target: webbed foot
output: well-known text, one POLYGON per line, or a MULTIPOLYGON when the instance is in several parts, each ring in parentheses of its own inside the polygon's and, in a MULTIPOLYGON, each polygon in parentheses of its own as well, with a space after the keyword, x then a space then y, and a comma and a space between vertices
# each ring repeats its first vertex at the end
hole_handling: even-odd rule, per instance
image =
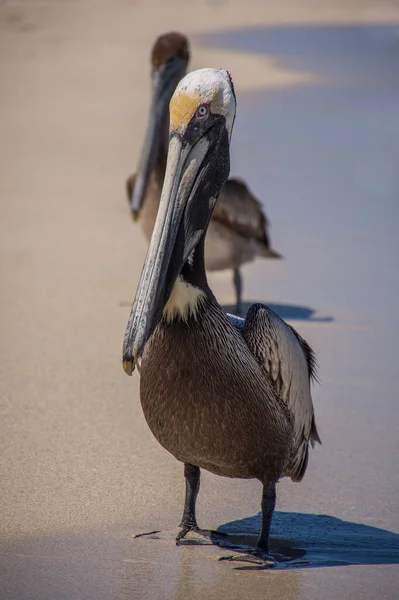
POLYGON ((248 563, 254 566, 262 569, 266 569, 271 568, 275 566, 276 562, 272 556, 266 551, 256 547, 253 551, 245 553, 228 556, 224 556, 219 558, 220 561, 226 561, 248 563))
POLYGON ((191 545, 189 544, 198 545, 221 544, 223 539, 228 536, 225 533, 213 530, 200 529, 196 523, 191 524, 182 524, 182 528, 176 538, 176 545, 191 545))

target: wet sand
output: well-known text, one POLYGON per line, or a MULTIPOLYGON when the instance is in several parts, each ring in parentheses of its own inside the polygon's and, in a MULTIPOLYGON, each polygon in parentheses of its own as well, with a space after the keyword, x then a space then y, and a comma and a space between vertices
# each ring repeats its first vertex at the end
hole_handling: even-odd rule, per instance
MULTIPOLYGON (((282 7, 272 1, 232 2, 199 3, 169 2, 151 19, 156 2, 12 0, 0 4, 0 287, 1 452, 0 597, 12 600, 96 599, 315 598, 397 598, 399 586, 398 377, 397 354, 399 276, 397 265, 399 122, 399 6, 394 2, 332 2, 321 10, 318 3, 304 0, 282 7), (313 391, 323 445, 312 452, 308 472, 302 484, 281 481, 272 535, 273 546, 293 558, 272 572, 236 569, 217 559, 227 553, 214 546, 176 547, 172 539, 182 511, 184 485, 181 465, 154 442, 142 415, 138 395, 138 376, 125 377, 120 362, 122 337, 145 252, 145 239, 129 219, 122 183, 135 166, 144 130, 149 96, 148 54, 155 35, 172 28, 186 31, 193 41, 193 66, 224 66, 232 72, 238 97, 238 115, 233 138, 232 173, 244 176, 265 203, 272 225, 273 244, 287 260, 256 263, 245 268, 245 299, 265 301, 291 322, 318 352, 322 385, 313 391), (134 538, 136 533, 160 528, 158 539, 134 538)), ((256 482, 232 481, 204 473, 198 507, 200 524, 254 538, 259 522, 260 485, 256 482)), ((233 300, 229 274, 211 275, 212 286, 224 306, 233 300)))

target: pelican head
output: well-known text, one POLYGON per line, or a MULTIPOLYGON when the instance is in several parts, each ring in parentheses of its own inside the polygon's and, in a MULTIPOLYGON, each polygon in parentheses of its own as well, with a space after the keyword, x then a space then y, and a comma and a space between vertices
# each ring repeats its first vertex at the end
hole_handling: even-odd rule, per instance
POLYGON ((145 196, 151 172, 156 162, 160 145, 165 135, 165 121, 167 127, 167 121, 169 102, 178 83, 185 75, 189 59, 189 49, 187 37, 174 31, 158 37, 154 45, 151 56, 152 80, 152 99, 144 146, 135 180, 134 186, 130 194, 130 206, 133 219, 137 219, 145 196))
POLYGON ((190 73, 178 84, 170 103, 170 124, 168 156, 165 176, 158 214, 125 334, 123 350, 123 364, 125 372, 130 375, 148 340, 159 321, 176 281, 189 257, 205 234, 218 195, 230 173, 229 143, 235 117, 236 103, 232 81, 227 71, 219 69, 202 69, 190 73))

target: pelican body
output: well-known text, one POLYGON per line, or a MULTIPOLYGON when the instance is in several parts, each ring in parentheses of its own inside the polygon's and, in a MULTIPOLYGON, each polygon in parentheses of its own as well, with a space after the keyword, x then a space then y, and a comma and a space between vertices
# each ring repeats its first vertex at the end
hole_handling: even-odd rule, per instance
MULTIPOLYGON (((185 74, 189 59, 188 39, 180 33, 170 33, 160 36, 156 41, 151 54, 152 74, 152 102, 145 142, 137 173, 130 176, 127 181, 127 193, 134 221, 139 217, 145 237, 150 241, 157 215, 165 173, 169 130, 169 102, 178 83, 185 74)), ((271 247, 268 230, 269 223, 260 203, 253 195, 246 184, 239 179, 231 178, 222 189, 208 229, 205 247, 205 263, 207 271, 215 271, 229 269, 233 270, 236 295, 237 312, 241 313, 242 291, 242 278, 240 270, 241 265, 253 261, 256 257, 281 258, 271 247)))
POLYGON ((167 164, 159 210, 125 335, 123 351, 123 367, 131 375, 137 363, 140 369, 140 399, 146 421, 158 442, 184 465, 186 497, 178 543, 192 530, 199 532, 195 510, 201 468, 221 476, 237 478, 256 478, 263 484, 262 507, 262 526, 256 549, 248 556, 233 557, 270 566, 269 541, 270 523, 275 505, 277 480, 288 475, 295 481, 301 480, 307 468, 309 444, 319 441, 310 391, 310 380, 315 372, 315 358, 309 346, 297 333, 266 306, 258 304, 251 307, 245 320, 224 313, 208 285, 205 267, 205 234, 218 196, 229 174, 229 143, 235 116, 236 101, 232 81, 226 70, 203 69, 189 74, 178 85, 170 104, 170 131, 167 164))

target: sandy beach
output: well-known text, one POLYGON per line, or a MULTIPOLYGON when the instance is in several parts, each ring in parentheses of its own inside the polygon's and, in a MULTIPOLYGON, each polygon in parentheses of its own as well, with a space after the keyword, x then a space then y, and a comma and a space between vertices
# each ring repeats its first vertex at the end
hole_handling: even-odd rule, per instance
MULTIPOLYGON (((394 1, 338 0, 330 1, 216 0, 207 2, 114 0, 0 0, 0 384, 1 404, 0 429, 0 599, 5 600, 101 600, 310 599, 393 600, 399 596, 398 355, 399 248, 397 239, 399 175, 399 3, 394 1), (244 268, 245 301, 264 301, 295 326, 317 352, 322 384, 314 389, 314 404, 323 445, 311 453, 309 469, 302 484, 281 481, 272 533, 274 549, 284 548, 293 558, 272 571, 240 570, 218 559, 227 552, 214 546, 175 547, 174 538, 183 508, 184 485, 182 465, 159 446, 146 425, 139 402, 139 376, 125 377, 121 363, 122 338, 147 247, 144 236, 129 217, 124 188, 125 177, 136 168, 149 108, 149 52, 156 35, 176 29, 190 36, 193 68, 211 66, 227 68, 233 76, 239 105, 232 145, 232 174, 243 176, 266 205, 274 247, 285 256, 284 261, 258 261, 244 268), (136 533, 161 530, 155 539, 134 538, 136 533)), ((197 514, 204 526, 255 536, 259 525, 260 483, 253 481, 227 480, 204 472, 197 514)), ((210 276, 213 290, 224 307, 232 304, 233 294, 229 272, 210 276)))

